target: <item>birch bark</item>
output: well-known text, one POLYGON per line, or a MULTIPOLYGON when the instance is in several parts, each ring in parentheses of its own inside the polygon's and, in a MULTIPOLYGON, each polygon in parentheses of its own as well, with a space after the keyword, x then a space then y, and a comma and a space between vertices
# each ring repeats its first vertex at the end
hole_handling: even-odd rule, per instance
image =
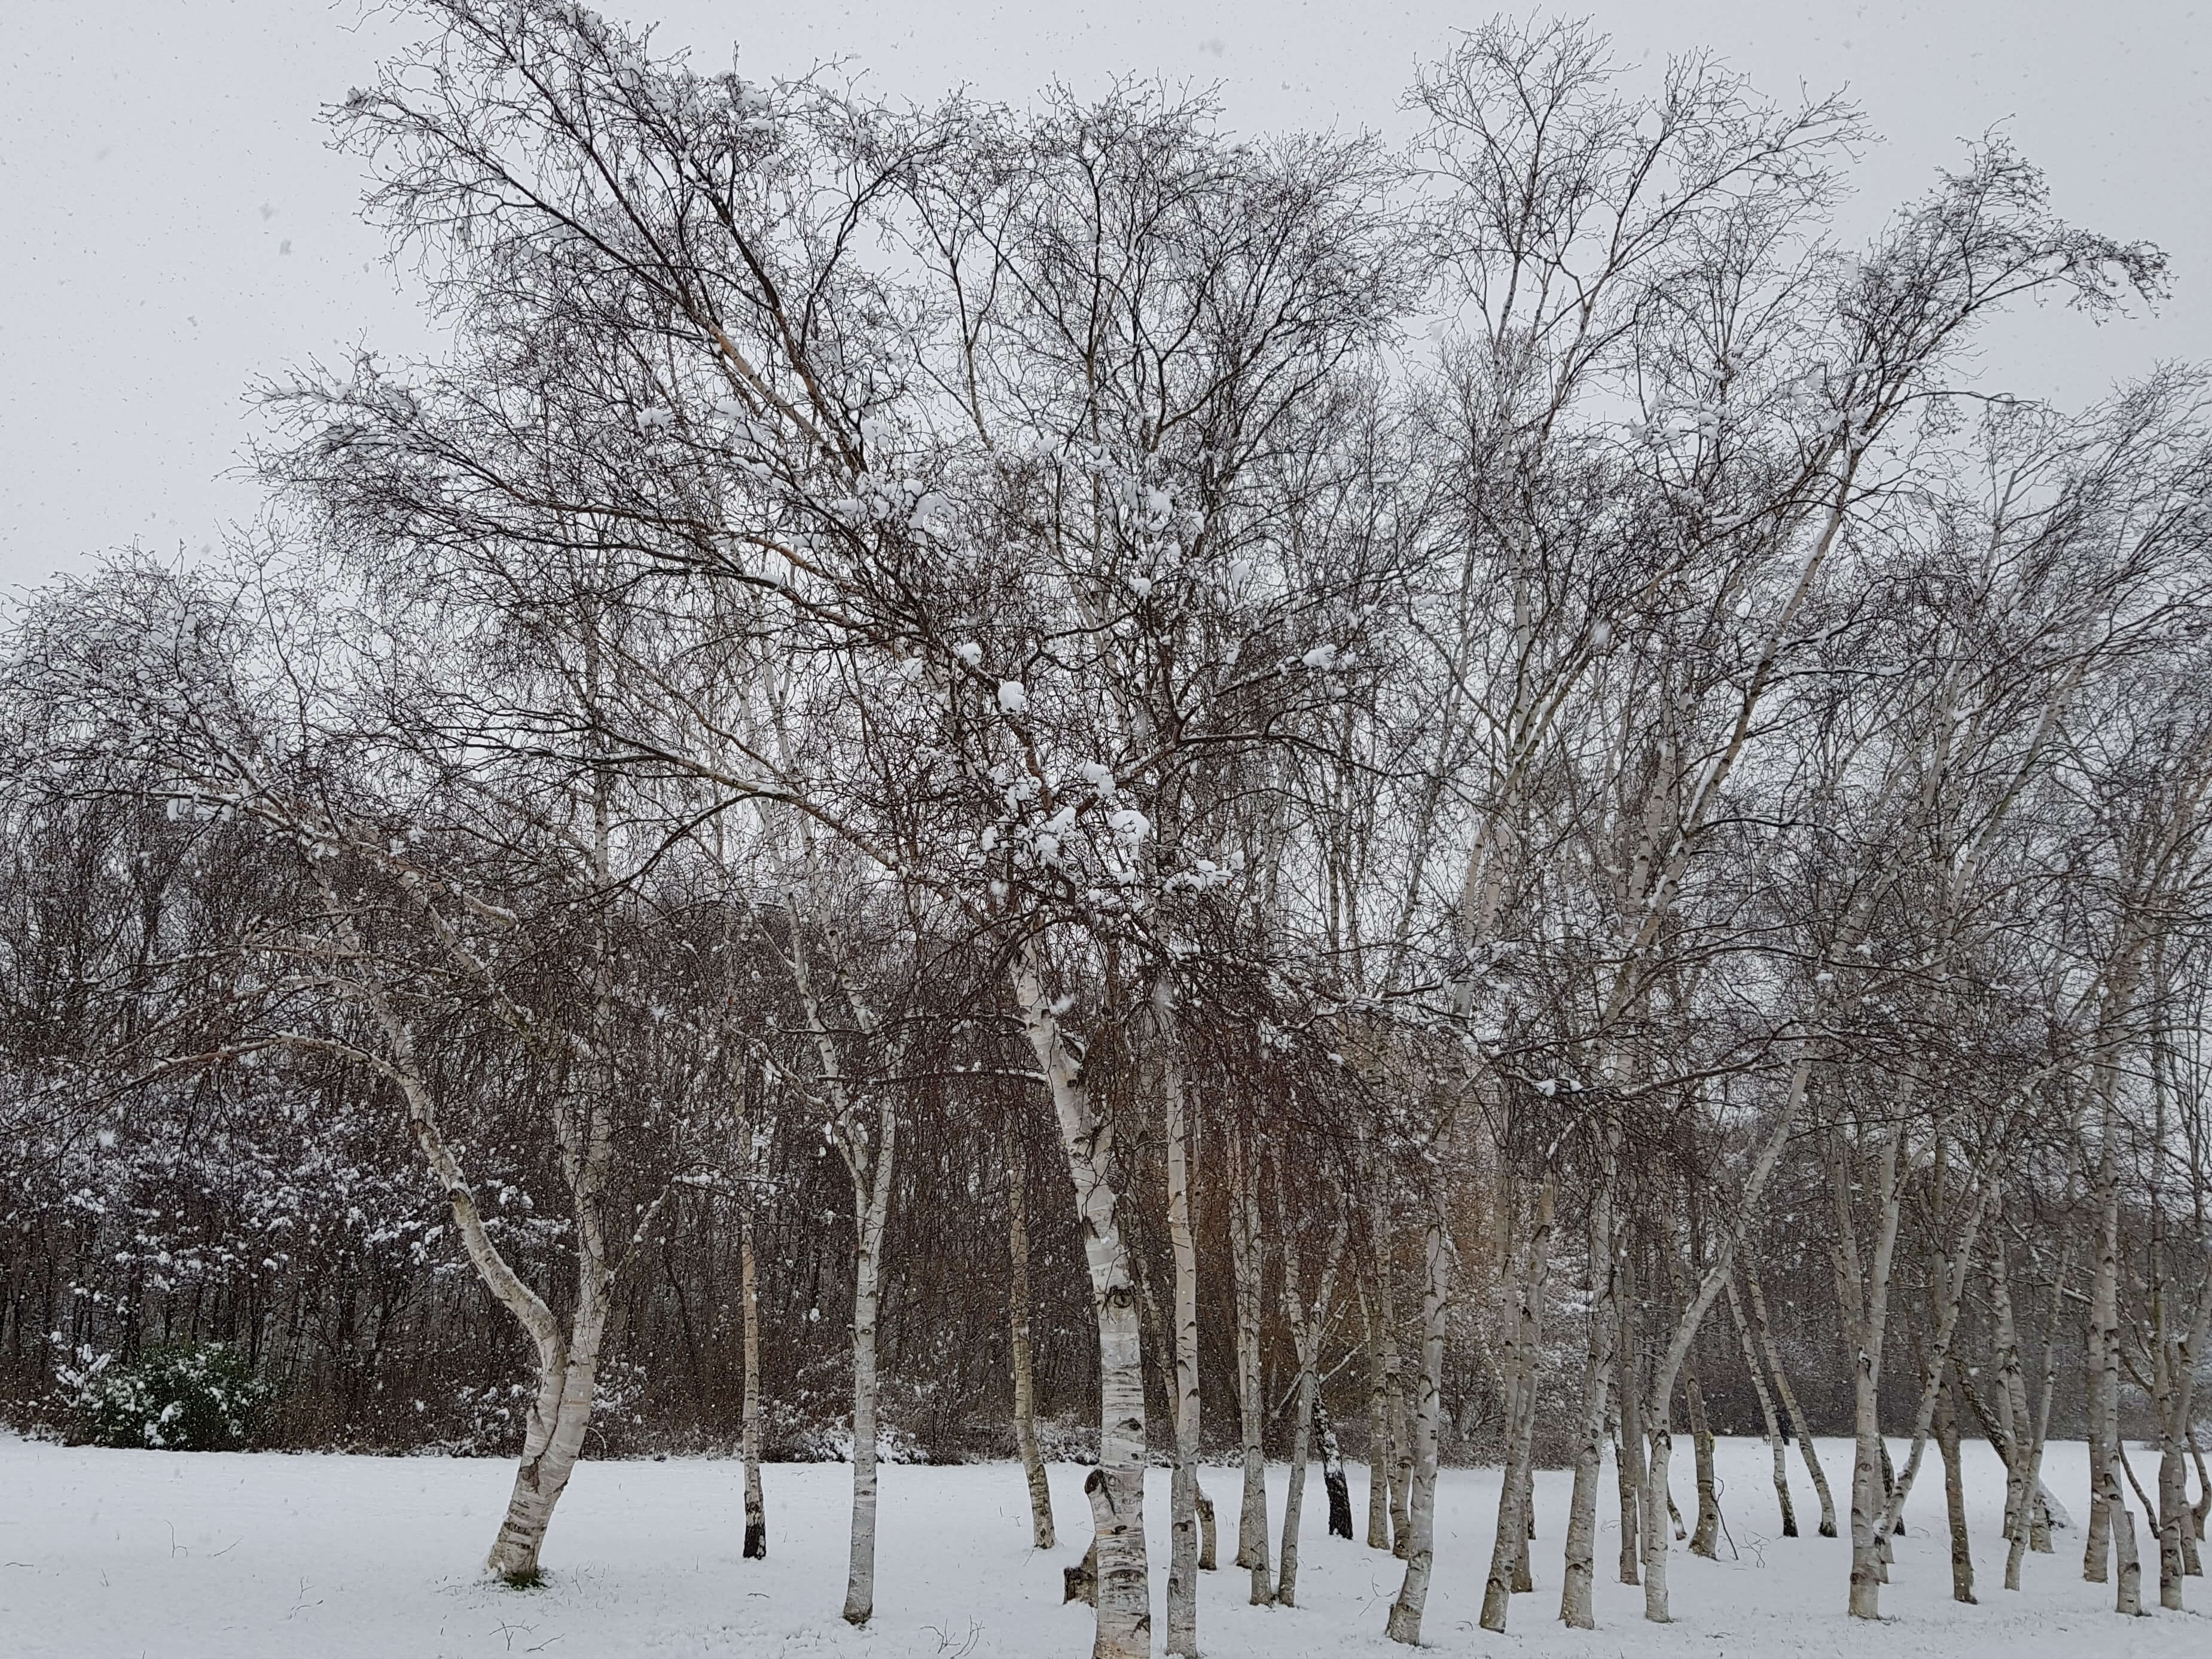
POLYGON ((1126 1242, 1116 1214, 1121 1200, 1113 1128, 1085 1083, 1080 1057, 1052 1008, 1036 945, 1031 942, 1016 956, 1012 988, 1029 1039, 1050 1088, 1073 1184, 1099 1336, 1101 1377, 1101 1461, 1085 1482, 1093 1516, 1097 1555, 1097 1615, 1092 1659, 1150 1659, 1151 1609, 1143 1513, 1145 1408, 1139 1313, 1126 1242))
POLYGON ((1617 1132, 1608 1123, 1605 1157, 1591 1204, 1589 1256, 1592 1293, 1573 1478, 1564 1553, 1560 1620, 1571 1628, 1594 1629, 1593 1592, 1597 1502, 1607 1434, 1607 1403, 1613 1379, 1617 1318, 1614 1303, 1616 1276, 1613 1184, 1617 1132))
POLYGON ((1009 1122, 1006 1130, 1009 1214, 1010 1287, 1009 1292, 1010 1353, 1012 1379, 1014 1429, 1029 1497, 1034 1547, 1043 1552, 1055 1547, 1056 1540, 1050 1490, 1036 1436, 1029 1270, 1029 1244, 1026 1218, 1027 1156, 1018 1125, 1009 1122))
POLYGON ((849 1625, 864 1626, 872 1615, 878 1489, 878 1454, 879 1396, 877 1333, 882 1247, 891 1190, 897 1119, 887 1096, 879 1115, 872 1170, 865 1147, 856 1149, 853 1178, 860 1238, 856 1253, 854 1328, 853 1494, 847 1595, 842 1615, 849 1625))
POLYGON ((1411 1438, 1413 1458, 1406 1572, 1387 1622, 1386 1633, 1390 1640, 1418 1647, 1434 1559, 1434 1495, 1437 1474, 1437 1435, 1444 1343, 1444 1317, 1449 1301, 1454 1251, 1441 1213, 1430 1224, 1425 1235, 1422 1356, 1411 1438))
POLYGON ((1838 1535, 1834 1501, 1814 1442, 1811 1428, 1794 1392, 1768 1321, 1762 1289, 1755 1274, 1746 1273, 1746 1287, 1753 1333, 1758 1338, 1774 1378, 1778 1395, 1794 1427, 1801 1455, 1814 1486, 1820 1508, 1819 1535, 1828 1538, 1838 1535))
POLYGON ((1620 1510, 1619 1577, 1624 1586, 1640 1584, 1642 1510, 1644 1484, 1648 1475, 1642 1405, 1649 1384, 1649 1358, 1641 1343, 1632 1246, 1622 1255, 1618 1295, 1620 1331, 1616 1362, 1619 1384, 1616 1391, 1619 1412, 1616 1468, 1620 1510))
POLYGON ((1746 1317, 1735 1279, 1732 1275, 1725 1290, 1748 1374, 1753 1383, 1771 1453, 1773 1482, 1780 1513, 1783 1537, 1799 1536, 1787 1471, 1787 1443, 1765 1370, 1746 1317))
POLYGON ((1321 1347, 1334 1298, 1335 1283, 1348 1233, 1348 1214, 1340 1208, 1328 1242, 1315 1293, 1310 1306, 1304 1298, 1297 1250, 1291 1229, 1279 1163, 1274 1167, 1274 1203, 1279 1244, 1284 1262, 1282 1289, 1284 1311, 1291 1327, 1297 1365, 1297 1408, 1274 1600, 1285 1607, 1295 1605, 1303 1503, 1313 1447, 1313 1431, 1318 1394, 1321 1347))
POLYGON ((1390 1488, 1394 1448, 1392 1397, 1395 1389, 1395 1354, 1387 1370, 1376 1275, 1360 1287, 1361 1311, 1365 1329, 1368 1383, 1368 1511, 1365 1543, 1368 1548, 1388 1551, 1391 1545, 1390 1488))
POLYGON ((1167 1653, 1191 1659, 1198 1654, 1197 1577, 1200 1559, 1198 1472, 1201 1432, 1198 1337, 1198 1275, 1192 1203, 1195 1138, 1183 1073, 1174 987, 1164 972, 1153 987, 1153 1010, 1160 1039, 1165 1106, 1167 1208, 1173 1269, 1175 1462, 1171 1491, 1171 1550, 1167 1595, 1167 1653))
POLYGON ((1250 1571, 1250 1605, 1268 1605, 1273 1597, 1268 1532, 1262 1435, 1266 1416, 1261 1370, 1261 1303, 1264 1263, 1264 1238, 1260 1213, 1260 1160, 1250 1129, 1239 1126, 1231 1138, 1231 1183, 1230 1226, 1237 1324, 1236 1351, 1239 1392, 1243 1480, 1237 1564, 1250 1571))
POLYGON ((1541 1302, 1554 1224, 1556 1190, 1553 1178, 1546 1178, 1536 1197, 1534 1223, 1516 1275, 1516 1299, 1511 1349, 1507 1361, 1507 1438, 1492 1559, 1479 1620, 1484 1629, 1500 1632, 1506 1628, 1516 1565, 1526 1563, 1531 1449, 1534 1421, 1534 1390, 1541 1302))

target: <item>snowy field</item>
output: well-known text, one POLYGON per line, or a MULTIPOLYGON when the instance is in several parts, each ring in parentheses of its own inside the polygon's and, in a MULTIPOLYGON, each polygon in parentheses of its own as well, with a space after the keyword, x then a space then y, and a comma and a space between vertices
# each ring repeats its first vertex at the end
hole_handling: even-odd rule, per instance
MULTIPOLYGON (((1052 1470, 1064 1545, 1049 1560, 1031 1552, 1018 1467, 885 1468, 876 1620, 862 1632, 841 1623, 848 1471, 841 1465, 774 1466, 767 1471, 773 1559, 742 1562, 739 1466, 718 1461, 589 1463, 580 1468, 548 1539, 544 1589, 516 1592, 475 1576, 512 1478, 507 1462, 345 1456, 173 1454, 78 1449, 0 1438, 0 1654, 94 1659, 440 1659, 440 1656, 860 1655, 942 1659, 1042 1659, 1088 1653, 1089 1609, 1060 1604, 1060 1565, 1077 1560, 1088 1533, 1076 1466, 1052 1470)), ((1638 1592, 1610 1582, 1618 1536, 1609 1525, 1601 1545, 1596 1632, 1566 1632, 1555 1621, 1566 1474, 1540 1474, 1536 1593, 1515 1599, 1510 1634, 1492 1638, 1475 1627, 1497 1492, 1496 1471, 1445 1471, 1439 1495, 1438 1563, 1425 1637, 1438 1652, 1576 1656, 1668 1655, 2063 1656, 2203 1655, 2212 1650, 2212 1621, 2199 1611, 2124 1621, 2112 1613, 2111 1589, 2080 1580, 2080 1533, 2061 1532, 2056 1556, 2029 1557, 2024 1593, 2004 1593, 1997 1517, 2002 1477, 1986 1446, 1966 1449, 1980 1607, 1950 1602, 1939 1465, 1932 1452, 1911 1504, 1881 1627, 1854 1626, 1843 1616, 1847 1547, 1841 1541, 1779 1538, 1763 1444, 1723 1441, 1718 1461, 1736 1559, 1707 1563, 1677 1548, 1671 1563, 1674 1625, 1645 1626, 1638 1592)), ((1386 1556, 1328 1536, 1317 1468, 1307 1500, 1297 1609, 1249 1608, 1242 1571, 1206 1575, 1200 1641, 1212 1657, 1403 1653, 1380 1635, 1399 1571, 1386 1556)), ((2051 1447, 2050 1484, 2077 1511, 2085 1474, 2081 1446, 2051 1447)), ((1148 1489, 1158 1590, 1165 1575, 1166 1476, 1148 1489)), ((1216 1468, 1204 1481, 1233 1530, 1235 1472, 1216 1468)), ((1822 1445, 1839 1497, 1847 1476, 1847 1448, 1822 1445)), ((1676 1456, 1678 1502, 1691 1499, 1686 1441, 1676 1456)), ((1792 1456, 1801 1518, 1818 1514, 1792 1456)), ((2212 1608, 2212 1580, 2192 1579, 2190 1600, 2212 1608)), ((1364 1529, 1364 1471, 1353 1468, 1353 1499, 1364 1529)), ((1285 1477, 1273 1470, 1277 1525, 1285 1477)))

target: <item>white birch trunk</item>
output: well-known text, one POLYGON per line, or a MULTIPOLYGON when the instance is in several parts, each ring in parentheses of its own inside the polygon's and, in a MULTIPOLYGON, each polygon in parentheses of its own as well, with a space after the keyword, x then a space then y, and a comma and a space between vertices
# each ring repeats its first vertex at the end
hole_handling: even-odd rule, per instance
POLYGON ((2145 1616, 2141 1602, 2141 1568, 2133 1512, 2126 1504, 2118 1474, 2117 1451, 2105 1468, 2100 1483, 2116 1568, 2115 1610, 2124 1616, 2145 1616))
POLYGON ((1936 1427, 1945 1471, 1947 1524, 1950 1540, 1954 1601, 1975 1605, 1972 1556, 1966 1514, 1954 1384, 1947 1385, 1939 1404, 1936 1427))
POLYGON ((1787 1471, 1787 1449, 1771 1388, 1744 1311, 1733 1276, 1725 1290, 1748 1374, 1753 1384, 1771 1454, 1772 1475, 1784 1538, 1799 1536, 1787 1471))
POLYGON ((2089 1517, 2082 1574, 2088 1582, 2106 1582, 2111 1541, 2111 1495, 2118 1489, 2107 1478, 2117 1455, 2117 1419, 2119 1371, 2118 1299, 2119 1209, 2118 1181, 2112 1172, 2114 1126, 2108 1102, 2104 1122, 2106 1145, 2100 1182, 2099 1249, 2092 1289, 2087 1361, 2089 1374, 2087 1436, 2093 1474, 2089 1517))
POLYGON ((1295 1606, 1303 1501, 1312 1455, 1314 1420, 1318 1396, 1320 1350, 1348 1231, 1348 1217, 1340 1210, 1328 1241, 1316 1294, 1310 1306, 1304 1300, 1297 1246, 1291 1231, 1279 1165, 1275 1170, 1274 1194, 1278 1237, 1284 1260, 1283 1298, 1298 1364, 1297 1409, 1275 1598, 1281 1606, 1295 1606))
POLYGON ((1654 1367, 1644 1410, 1650 1439, 1650 1463, 1644 1473, 1643 1535, 1645 1618, 1653 1622, 1668 1622, 1667 1558, 1668 1546, 1668 1524, 1674 1512, 1667 1480, 1671 1455, 1671 1396, 1703 1318, 1729 1279, 1735 1255, 1759 1208, 1765 1187, 1789 1140, 1807 1093, 1811 1063, 1801 1058, 1795 1066, 1786 1100, 1743 1184, 1732 1224, 1723 1234, 1688 1304, 1678 1317, 1670 1341, 1654 1367))
POLYGON ((1391 1399, 1395 1378, 1386 1370, 1378 1299, 1371 1287, 1363 1287, 1360 1297, 1366 1337, 1368 1379, 1368 1512, 1365 1543, 1368 1548, 1388 1551, 1390 1547, 1390 1473, 1394 1455, 1391 1399))
POLYGON ((1434 1554, 1434 1492, 1437 1474, 1437 1433, 1444 1341, 1444 1315, 1449 1299, 1452 1249, 1441 1214, 1429 1224, 1425 1246, 1425 1270, 1423 1316, 1423 1347, 1411 1441, 1413 1455, 1407 1566, 1401 1589, 1389 1615, 1386 1633, 1392 1641, 1419 1646, 1434 1554))
POLYGON ((539 1556, 552 1514, 580 1456, 592 1403, 604 1313, 579 1314, 568 1354, 541 1382, 509 1503, 486 1565, 489 1571, 514 1584, 534 1584, 539 1573, 539 1556))
POLYGON ((854 1329, 853 1499, 848 1558, 848 1579, 842 1618, 855 1626, 866 1625, 872 1614, 878 1485, 877 1447, 879 1395, 878 1374, 877 1329, 881 1250, 892 1184, 897 1117, 887 1101, 879 1116, 872 1173, 864 1184, 859 1178, 869 1166, 863 1147, 855 1160, 857 1221, 860 1236, 856 1254, 854 1329))
POLYGON ((1479 1620, 1483 1629, 1502 1632, 1506 1627, 1517 1569, 1526 1568, 1531 1448, 1534 1420, 1534 1386, 1542 1292, 1547 1273, 1555 1200, 1555 1183, 1547 1177, 1540 1187, 1533 1227, 1516 1278, 1512 1346, 1508 1362, 1506 1445, 1491 1564, 1479 1620))
POLYGON ((1838 1238, 1833 1248, 1837 1283, 1853 1361, 1855 1449, 1850 1505, 1851 1548, 1848 1610, 1852 1618, 1879 1618, 1879 1586, 1886 1577, 1882 1559, 1884 1498, 1882 1464, 1887 1456, 1879 1433, 1879 1394, 1891 1266, 1900 1214, 1898 1172, 1903 1129, 1896 1127, 1884 1136, 1877 1159, 1877 1230, 1870 1280, 1863 1276, 1850 1210, 1850 1174, 1841 1143, 1831 1145, 1828 1162, 1838 1238))
POLYGON ((1716 1559, 1720 1517, 1714 1460, 1714 1447, 1698 1378, 1693 1371, 1685 1377, 1685 1396, 1691 1420, 1698 1511, 1689 1545, 1690 1552, 1708 1559, 1716 1559))
POLYGON ((1230 1224, 1236 1316, 1236 1352, 1239 1390, 1243 1479, 1237 1564, 1250 1571, 1250 1605, 1269 1605, 1273 1596, 1267 1523, 1262 1437, 1265 1408, 1261 1371, 1261 1305, 1264 1242, 1259 1209, 1259 1160, 1249 1131, 1239 1128, 1231 1141, 1232 1178, 1230 1224))
POLYGON ((1026 1208, 1027 1162, 1018 1126, 1010 1124, 1006 1130, 1010 1260, 1009 1331, 1015 1433, 1028 1491, 1034 1548, 1047 1552, 1055 1547, 1056 1538, 1048 1481, 1036 1438, 1026 1208))
POLYGON ((1620 1511, 1619 1577, 1623 1585, 1640 1585, 1641 1541, 1643 1494, 1647 1474, 1642 1405, 1648 1379, 1648 1357, 1641 1347, 1632 1250, 1621 1260, 1618 1298, 1620 1331, 1616 1358, 1619 1439, 1617 1444, 1616 1468, 1620 1511))
POLYGON ((1164 974, 1155 983, 1153 1004, 1159 1031, 1165 1100, 1168 1223, 1173 1265, 1175 1465, 1171 1496, 1171 1554, 1167 1593, 1167 1653, 1181 1659, 1196 1659, 1199 1560, 1198 1468, 1201 1430, 1198 1340, 1198 1277, 1192 1202, 1195 1139, 1182 1069, 1173 988, 1164 974))
POLYGON ((1811 1427, 1796 1398, 1768 1322, 1762 1289, 1754 1274, 1747 1273, 1745 1285, 1754 1334, 1759 1340, 1774 1379, 1777 1394, 1793 1427, 1802 1460, 1814 1486, 1820 1510, 1819 1536, 1837 1537, 1838 1523, 1833 1498, 1814 1443, 1811 1427))
POLYGON ((1560 1620, 1571 1628, 1594 1629, 1593 1593, 1597 1501, 1607 1433, 1608 1394, 1612 1384, 1617 1318, 1613 1298, 1616 1281, 1611 1146, 1592 1201, 1589 1248, 1589 1273, 1592 1288, 1583 1390, 1564 1559, 1560 1620))
POLYGON ((1033 945, 1018 954, 1012 971, 1013 992, 1032 1048, 1049 1086, 1072 1176, 1099 1335, 1101 1373, 1100 1462, 1085 1482, 1094 1519, 1097 1579, 1093 1659, 1150 1659, 1151 1602, 1144 1527, 1145 1404, 1139 1312, 1127 1244, 1117 1217, 1118 1203, 1113 1129, 1087 1089, 1080 1065, 1052 1010, 1033 945))

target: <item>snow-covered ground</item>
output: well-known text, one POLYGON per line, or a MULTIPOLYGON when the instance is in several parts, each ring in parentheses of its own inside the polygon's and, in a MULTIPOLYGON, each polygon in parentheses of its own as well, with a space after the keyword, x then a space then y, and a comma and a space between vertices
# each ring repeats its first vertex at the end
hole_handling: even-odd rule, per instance
MULTIPOLYGON (((512 1591, 472 1572, 493 1532, 513 1471, 496 1461, 114 1452, 0 1438, 0 1654, 91 1659, 438 1659, 439 1656, 819 1655, 1039 1659, 1088 1653, 1089 1609, 1060 1604, 1060 1566, 1078 1559, 1088 1530, 1078 1467, 1052 1470, 1065 1543, 1048 1560, 1030 1550, 1023 1483, 1014 1465, 884 1468, 876 1619, 864 1632, 841 1623, 848 1470, 839 1465, 776 1466, 767 1471, 773 1553, 765 1564, 742 1561, 738 1465, 702 1461, 585 1464, 553 1523, 543 1589, 512 1591)), ((2202 1612, 2119 1620, 2109 1589, 2081 1581, 2079 1532, 2061 1533, 2056 1556, 2030 1557, 2022 1594, 2001 1589, 2000 1468, 1985 1446, 1968 1449, 1979 1607, 1950 1601, 1940 1469, 1932 1454, 1911 1505, 1878 1628, 1844 1619, 1846 1547, 1837 1540, 1780 1538, 1762 1444, 1723 1441, 1719 1462, 1734 1551, 1715 1564, 1675 1551, 1671 1565, 1674 1625, 1644 1623, 1639 1593, 1611 1581, 1618 1535, 1601 1540, 1596 1632, 1565 1632, 1555 1621, 1566 1475, 1540 1475, 1536 1593, 1515 1599, 1510 1634, 1494 1638, 1475 1628, 1498 1480, 1495 1471, 1446 1471, 1439 1494, 1438 1565, 1425 1635, 1440 1652, 1602 1656, 1641 1655, 2102 1656, 2206 1654, 2212 1623, 2202 1612)), ((1328 1536, 1318 1469, 1308 1493, 1297 1609, 1249 1608, 1244 1572, 1206 1574, 1200 1635, 1209 1656, 1397 1654, 1380 1633, 1400 1574, 1389 1557, 1328 1536)), ((2085 1478, 2081 1446, 2051 1447, 2050 1483, 2077 1511, 2085 1478)), ((1156 1563, 1165 1566, 1165 1474, 1147 1490, 1156 1563)), ((1219 1468, 1205 1482, 1233 1530, 1235 1472, 1219 1468)), ((1847 1448, 1824 1443, 1831 1478, 1843 1492, 1847 1448)), ((2212 1609, 2212 1579, 2192 1579, 2190 1599, 2212 1609)), ((1677 1499, 1688 1504, 1686 1445, 1677 1456, 1677 1499)), ((1801 1517, 1816 1513, 1793 1456, 1801 1517)), ((1353 1468, 1353 1498, 1364 1527, 1364 1472, 1353 1468)), ((1273 1471, 1278 1526, 1285 1472, 1273 1471)))

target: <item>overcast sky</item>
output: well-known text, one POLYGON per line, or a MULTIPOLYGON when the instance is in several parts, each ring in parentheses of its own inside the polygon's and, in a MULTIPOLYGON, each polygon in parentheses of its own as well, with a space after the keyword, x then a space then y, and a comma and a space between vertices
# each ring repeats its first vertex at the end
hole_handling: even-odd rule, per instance
MULTIPOLYGON (((131 542, 166 554, 203 550, 255 508, 253 488, 234 475, 252 420, 242 395, 256 377, 363 342, 402 356, 427 344, 410 299, 354 216, 362 179, 354 163, 325 150, 317 106, 369 78, 377 60, 421 25, 343 0, 3 0, 0 75, 0 584, 18 584, 131 542)), ((2094 325, 2064 312, 2031 312, 1994 332, 1984 354, 1984 384, 2079 404, 2164 360, 2212 360, 2212 6, 2146 0, 1990 0, 1808 5, 1775 0, 1611 0, 1559 10, 1594 16, 1632 63, 1710 48, 1776 96, 1848 88, 1886 141, 1860 167, 1853 227, 1863 229, 1962 155, 1962 141, 2001 124, 2049 175, 2057 210, 2100 231, 2156 240, 2174 257, 2175 293, 2159 314, 2094 325)), ((719 68, 735 43, 744 73, 762 78, 846 58, 886 93, 926 99, 963 84, 981 97, 1020 101, 1054 79, 1091 89, 1118 71, 1218 86, 1232 124, 1245 130, 1301 124, 1402 130, 1396 100, 1413 67, 1489 10, 1426 0, 1115 0, 1115 3, 849 0, 615 0, 604 12, 661 25, 657 39, 719 68)))

